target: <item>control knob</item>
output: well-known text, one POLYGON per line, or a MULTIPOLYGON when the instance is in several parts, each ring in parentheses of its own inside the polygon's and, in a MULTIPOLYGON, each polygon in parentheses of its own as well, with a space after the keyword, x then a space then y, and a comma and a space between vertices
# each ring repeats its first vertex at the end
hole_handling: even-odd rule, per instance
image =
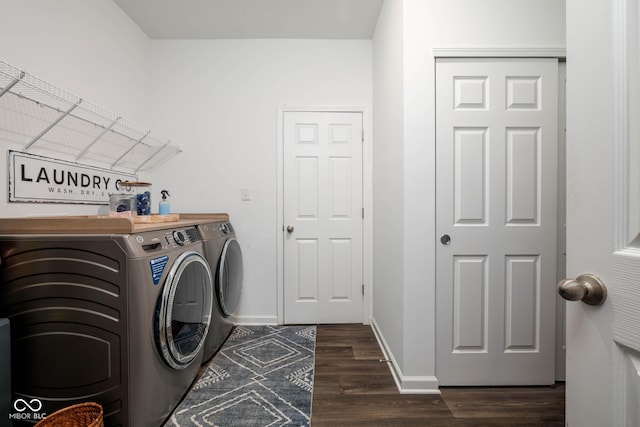
POLYGON ((186 238, 183 232, 179 231, 174 231, 173 234, 174 241, 180 246, 182 246, 185 244, 186 240, 186 238))

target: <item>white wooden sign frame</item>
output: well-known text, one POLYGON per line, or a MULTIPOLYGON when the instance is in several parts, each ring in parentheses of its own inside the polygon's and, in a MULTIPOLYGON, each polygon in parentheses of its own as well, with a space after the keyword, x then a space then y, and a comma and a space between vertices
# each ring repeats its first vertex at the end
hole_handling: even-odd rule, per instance
POLYGON ((137 181, 135 175, 87 165, 16 151, 8 150, 8 164, 9 178, 8 187, 9 202, 57 203, 74 204, 109 204, 109 194, 119 192, 118 183, 122 181, 137 181))

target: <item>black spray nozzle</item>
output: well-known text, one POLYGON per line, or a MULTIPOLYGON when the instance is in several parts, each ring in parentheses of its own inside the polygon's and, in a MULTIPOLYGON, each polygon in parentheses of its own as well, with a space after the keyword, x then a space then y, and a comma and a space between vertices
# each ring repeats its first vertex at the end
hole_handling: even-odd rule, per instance
POLYGON ((161 190, 162 198, 164 200, 166 200, 167 196, 170 196, 169 192, 166 190, 161 190))

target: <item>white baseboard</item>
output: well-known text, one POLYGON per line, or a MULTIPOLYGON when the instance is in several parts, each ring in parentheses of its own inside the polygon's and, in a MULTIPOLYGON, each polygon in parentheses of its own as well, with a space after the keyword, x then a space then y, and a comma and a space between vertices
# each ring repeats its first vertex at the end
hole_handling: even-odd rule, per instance
POLYGON ((252 326, 259 325, 278 325, 278 321, 277 316, 237 316, 235 320, 236 325, 252 326))
POLYGON ((433 376, 405 376, 402 372, 393 354, 389 348, 374 318, 371 318, 371 327, 385 357, 388 361, 389 367, 397 387, 401 394, 440 394, 437 377, 433 376))
POLYGON ((400 390, 399 390, 401 394, 441 394, 438 383, 437 377, 433 376, 405 376, 402 380, 400 390))

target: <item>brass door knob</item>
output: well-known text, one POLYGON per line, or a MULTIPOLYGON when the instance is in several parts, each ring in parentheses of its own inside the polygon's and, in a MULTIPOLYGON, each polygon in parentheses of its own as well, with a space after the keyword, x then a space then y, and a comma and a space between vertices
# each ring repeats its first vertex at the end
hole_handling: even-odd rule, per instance
POLYGON ((294 227, 292 225, 288 225, 286 229, 288 233, 292 233, 294 231, 294 227))

